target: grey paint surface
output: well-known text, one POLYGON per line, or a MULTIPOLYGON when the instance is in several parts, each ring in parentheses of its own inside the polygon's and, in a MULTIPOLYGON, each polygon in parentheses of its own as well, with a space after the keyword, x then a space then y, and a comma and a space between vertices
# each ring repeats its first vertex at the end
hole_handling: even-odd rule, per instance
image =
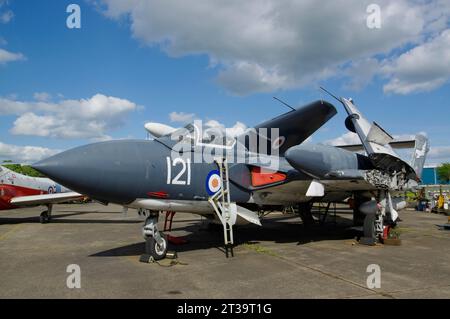
MULTIPOLYGON (((170 135, 156 140, 125 140, 111 141, 87 145, 67 151, 37 163, 32 166, 54 180, 75 191, 100 201, 128 205, 138 199, 152 198, 157 194, 163 194, 166 200, 207 201, 210 194, 207 189, 207 179, 209 174, 219 168, 215 162, 196 162, 194 157, 206 150, 211 154, 223 153, 223 149, 200 145, 193 145, 183 139, 184 147, 183 153, 174 154, 174 145, 179 146, 179 140, 170 135), (190 158, 192 164, 188 167, 189 182, 182 185, 170 181, 180 170, 170 171, 167 160, 174 164, 177 157, 190 158)), ((261 186, 253 186, 251 180, 252 166, 267 167, 262 161, 249 164, 234 164, 238 155, 247 159, 257 156, 251 149, 242 154, 237 151, 240 143, 234 145, 234 161, 230 162, 231 200, 238 204, 257 203, 262 208, 266 205, 289 205, 312 200, 304 195, 312 179, 319 179, 324 186, 325 192, 323 200, 347 198, 353 192, 373 190, 374 186, 364 182, 366 171, 374 169, 374 163, 380 163, 371 158, 331 146, 321 145, 295 145, 302 142, 336 114, 336 110, 332 104, 322 101, 317 101, 256 126, 257 131, 263 128, 280 128, 280 135, 286 138, 280 149, 281 155, 275 157, 280 163, 278 170, 287 176, 286 180, 261 186)), ((423 164, 426 152, 416 155, 417 170, 423 164)), ((392 165, 409 165, 399 160, 392 165)), ((268 154, 262 159, 276 156, 268 154)), ((390 155, 384 159, 393 159, 390 155)), ((374 156, 381 155, 375 152, 374 156)))
POLYGON ((279 136, 284 136, 286 139, 285 143, 280 147, 280 154, 284 154, 285 151, 291 147, 299 144, 303 142, 327 122, 338 113, 335 108, 331 103, 324 101, 315 101, 296 110, 281 115, 271 120, 261 123, 255 127, 257 131, 262 128, 266 128, 270 131, 271 128, 279 128, 279 136))
MULTIPOLYGON (((64 152, 33 165, 36 169, 78 192, 92 197, 98 200, 120 204, 129 204, 137 198, 149 198, 149 193, 160 192, 168 193, 168 199, 207 200, 209 195, 206 188, 206 180, 209 173, 217 169, 217 165, 212 163, 192 163, 191 170, 191 185, 181 185, 167 184, 167 157, 171 155, 171 150, 157 141, 137 140, 117 140, 87 145, 64 152)), ((233 201, 244 202, 248 200, 249 194, 232 185, 233 201)))
POLYGON ((318 178, 327 178, 329 173, 340 171, 363 170, 374 169, 367 157, 349 151, 326 145, 315 145, 307 144, 305 145, 299 145, 292 147, 286 152, 285 156, 288 162, 295 168, 306 173, 318 178))
MULTIPOLYGON (((138 198, 149 198, 149 194, 160 193, 167 194, 166 199, 183 200, 207 200, 209 196, 206 185, 207 175, 219 167, 214 163, 195 163, 193 156, 197 152, 203 152, 205 148, 196 148, 186 147, 187 152, 179 155, 191 158, 190 185, 176 185, 167 182, 168 175, 167 156, 173 158, 173 147, 177 142, 167 136, 160 139, 151 141, 144 140, 125 140, 102 142, 79 147, 59 154, 35 164, 34 168, 73 190, 91 197, 100 201, 126 205, 138 198)), ((335 107, 328 102, 318 101, 307 105, 295 111, 289 112, 262 124, 256 128, 265 127, 269 128, 280 127, 280 133, 287 138, 283 148, 304 140, 337 113, 335 107)), ((230 164, 230 172, 240 172, 240 177, 233 173, 231 181, 231 200, 238 203, 245 203, 250 200, 252 189, 249 182, 250 176, 250 169, 233 170, 234 164, 230 164)), ((297 179, 310 180, 308 176, 292 168, 283 157, 280 157, 280 169, 289 175, 287 182, 297 179)), ((234 153, 236 159, 238 143, 236 144, 234 153)), ((252 154, 245 154, 246 158, 252 154)))

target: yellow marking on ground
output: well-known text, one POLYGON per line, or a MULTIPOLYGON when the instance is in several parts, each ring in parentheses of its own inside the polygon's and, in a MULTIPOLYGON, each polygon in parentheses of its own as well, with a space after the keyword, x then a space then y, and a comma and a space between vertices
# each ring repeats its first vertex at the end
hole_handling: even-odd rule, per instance
POLYGON ((1 235, 0 236, 0 241, 6 239, 8 235, 9 235, 16 231, 23 225, 19 224, 16 224, 18 225, 13 226, 10 230, 5 233, 1 235))

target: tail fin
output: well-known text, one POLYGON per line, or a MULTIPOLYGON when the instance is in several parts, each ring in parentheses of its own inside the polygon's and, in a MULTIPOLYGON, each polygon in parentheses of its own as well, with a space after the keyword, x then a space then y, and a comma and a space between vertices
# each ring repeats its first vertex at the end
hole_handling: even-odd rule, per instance
POLYGON ((426 159, 426 157, 430 149, 429 145, 429 141, 427 137, 425 135, 421 134, 417 134, 415 138, 415 148, 413 158, 411 162, 411 166, 415 171, 416 175, 420 180, 422 176, 422 174, 423 169, 426 159))
POLYGON ((337 111, 333 105, 325 101, 317 101, 297 109, 281 115, 273 119, 260 124, 254 127, 261 138, 270 133, 272 128, 279 128, 279 138, 282 138, 271 141, 272 137, 266 137, 271 143, 273 148, 278 148, 280 154, 284 154, 286 150, 295 145, 301 144, 303 142, 337 114, 337 111), (267 133, 263 134, 261 133, 265 128, 267 133), (278 144, 274 144, 276 140, 278 144))

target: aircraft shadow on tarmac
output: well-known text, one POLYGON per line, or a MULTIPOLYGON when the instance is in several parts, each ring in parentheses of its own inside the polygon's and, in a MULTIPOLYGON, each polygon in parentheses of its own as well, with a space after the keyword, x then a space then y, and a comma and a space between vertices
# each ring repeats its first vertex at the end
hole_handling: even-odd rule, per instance
MULTIPOLYGON (((347 218, 336 216, 336 224, 334 221, 334 217, 330 217, 327 222, 323 225, 318 224, 307 227, 300 222, 298 217, 294 217, 291 215, 284 215, 282 216, 268 219, 263 221, 263 226, 261 227, 255 225, 237 226, 234 234, 235 246, 246 244, 257 244, 262 241, 271 241, 277 243, 296 243, 299 245, 326 240, 345 240, 352 239, 360 235, 353 230, 348 229, 352 226, 352 220, 347 218)), ((177 221, 174 219, 174 224, 173 231, 181 231, 188 232, 187 236, 182 236, 183 239, 187 240, 187 244, 169 246, 170 251, 182 252, 205 249, 215 248, 223 251, 223 230, 221 225, 209 224, 203 222, 195 221, 183 227, 177 227, 177 221)), ((145 242, 141 242, 115 248, 90 255, 92 257, 137 256, 141 255, 145 249, 145 242)), ((187 220, 179 221, 185 223, 187 220)))
MULTIPOLYGON (((131 224, 142 223, 142 220, 122 220, 100 219, 66 219, 69 217, 84 215, 89 214, 110 214, 115 212, 108 212, 86 211, 70 211, 70 213, 62 214, 58 214, 53 215, 50 223, 59 224, 131 224)), ((39 216, 32 216, 30 217, 0 217, 0 224, 10 224, 33 223, 40 223, 39 216)), ((119 215, 120 213, 116 213, 119 215)))

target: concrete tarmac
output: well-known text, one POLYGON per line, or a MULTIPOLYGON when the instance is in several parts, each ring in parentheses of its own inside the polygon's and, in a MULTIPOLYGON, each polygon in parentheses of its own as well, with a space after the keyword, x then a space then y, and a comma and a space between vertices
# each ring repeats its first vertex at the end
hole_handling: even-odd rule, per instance
MULTIPOLYGON (((331 215, 324 226, 306 229, 296 216, 276 213, 263 220, 263 227, 251 225, 237 228, 235 232, 235 257, 226 259, 222 247, 223 237, 221 228, 208 228, 200 216, 179 213, 175 217, 171 235, 184 237, 189 243, 170 247, 178 253, 177 263, 167 260, 152 264, 139 263, 139 257, 145 249, 141 232, 143 220, 133 209, 124 217, 121 207, 113 205, 105 206, 97 204, 55 205, 52 223, 41 225, 38 217, 43 208, 28 208, 0 212, 0 298, 234 298, 450 298, 450 232, 440 229, 435 225, 447 223, 447 216, 404 210, 400 215, 403 221, 399 224, 402 246, 362 246, 355 241, 355 232, 350 230, 352 214, 348 211, 339 211, 335 221, 331 215), (77 264, 81 271, 81 289, 67 288, 67 266, 77 264), (380 266, 381 288, 369 288, 366 283, 370 273, 366 270, 372 263, 380 266)), ((160 218, 160 228, 164 220, 160 218)))

